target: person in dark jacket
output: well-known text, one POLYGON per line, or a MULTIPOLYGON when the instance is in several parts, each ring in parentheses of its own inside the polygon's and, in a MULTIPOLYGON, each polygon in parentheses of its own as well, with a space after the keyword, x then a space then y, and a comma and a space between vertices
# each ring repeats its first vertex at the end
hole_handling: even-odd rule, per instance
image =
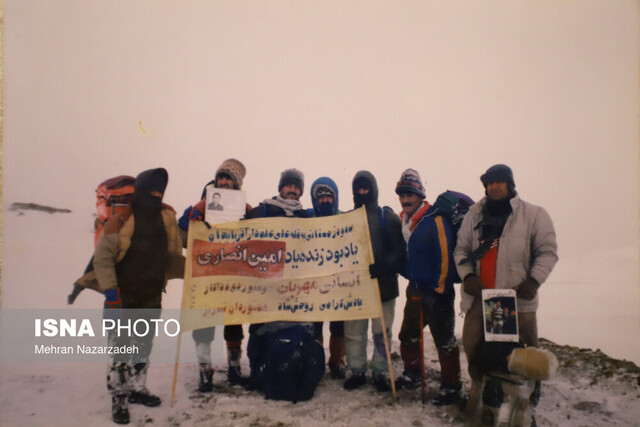
MULTIPOLYGON (((216 171, 214 179, 205 185, 199 202, 194 206, 189 206, 179 220, 179 224, 184 247, 186 248, 189 220, 203 221, 206 201, 206 188, 213 184, 216 188, 240 190, 246 173, 246 168, 239 160, 231 158, 223 162, 216 171)), ((196 329, 192 333, 196 348, 196 352, 199 364, 199 380, 198 391, 203 392, 209 392, 213 390, 213 369, 211 365, 211 344, 214 338, 215 327, 196 329)), ((242 341, 244 337, 242 325, 224 325, 224 338, 226 343, 228 368, 227 375, 228 382, 233 385, 246 385, 247 378, 242 376, 240 361, 242 353, 242 341)), ((250 211, 251 207, 247 205, 246 212, 250 211)))
MULTIPOLYGON (((311 197, 313 208, 307 210, 310 217, 319 217, 335 215, 341 213, 338 208, 339 206, 339 195, 337 186, 331 178, 325 177, 321 177, 314 181, 311 187, 311 197)), ((344 321, 331 321, 329 325, 330 333, 329 347, 330 355, 328 364, 332 379, 345 379, 345 354, 344 325, 344 321)), ((315 326, 321 342, 323 341, 323 322, 317 322, 315 326)))
POLYGON ((413 169, 407 169, 402 174, 395 189, 402 207, 401 217, 403 234, 407 250, 407 259, 403 274, 409 281, 406 292, 406 301, 402 326, 399 334, 404 370, 403 374, 398 380, 399 387, 415 388, 421 381, 423 367, 420 342, 423 328, 428 325, 437 349, 441 370, 441 383, 439 392, 432 401, 437 406, 453 404, 460 399, 461 390, 459 348, 454 334, 455 318, 454 302, 455 296, 454 284, 455 270, 453 259, 453 251, 456 242, 450 224, 437 213, 436 208, 427 203, 425 190, 418 172, 413 169))
MULTIPOLYGON (((97 244, 94 257, 94 267, 99 286, 105 290, 105 318, 127 322, 143 319, 150 325, 150 319, 160 318, 162 293, 169 278, 179 277, 184 274, 184 260, 178 227, 173 209, 161 203, 168 180, 168 174, 164 168, 146 170, 137 176, 131 208, 113 216, 105 224, 102 235, 97 244), (130 309, 148 309, 143 312, 130 309)), ((128 403, 136 403, 151 407, 160 405, 160 398, 150 393, 145 384, 154 334, 150 327, 148 333, 141 336, 137 334, 119 334, 112 330, 108 335, 109 345, 113 347, 129 346, 138 348, 138 354, 114 354, 113 363, 108 367, 107 386, 112 396, 112 417, 114 422, 121 424, 129 423, 128 403)))
MULTIPOLYGON (((281 173, 281 177, 278 186, 279 195, 266 199, 246 214, 246 219, 270 217, 308 218, 308 214, 299 200, 304 190, 304 176, 302 172, 296 169, 287 169, 281 173)), ((265 324, 252 324, 249 328, 249 339, 247 349, 250 365, 250 377, 246 388, 250 390, 263 388, 262 379, 262 371, 266 361, 265 357, 267 352, 268 340, 267 334, 263 332, 270 327, 272 323, 278 323, 282 329, 294 322, 270 322, 265 324)))
MULTIPOLYGON (((398 287, 398 275, 404 263, 405 253, 399 217, 389 207, 379 208, 378 203, 378 186, 375 178, 369 171, 359 171, 355 176, 352 183, 354 205, 355 209, 365 206, 374 257, 374 263, 369 267, 371 277, 378 279, 379 288, 387 336, 390 336, 390 330, 394 317, 395 300, 399 294, 398 287)), ((366 354, 368 319, 344 321, 345 341, 347 364, 351 374, 344 384, 345 389, 352 390, 363 386, 366 382, 367 355, 366 354)), ((380 319, 372 319, 372 328, 374 347, 372 362, 372 377, 374 385, 379 391, 391 391, 388 376, 388 365, 380 319)))

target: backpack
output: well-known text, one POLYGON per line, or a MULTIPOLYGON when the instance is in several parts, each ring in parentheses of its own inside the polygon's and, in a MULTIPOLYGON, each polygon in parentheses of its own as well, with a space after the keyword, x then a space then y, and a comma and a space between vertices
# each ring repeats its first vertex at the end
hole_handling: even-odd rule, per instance
POLYGON ((97 218, 95 224, 94 246, 96 245, 101 233, 104 223, 113 215, 120 212, 129 205, 133 197, 134 190, 135 178, 126 175, 122 175, 105 180, 99 184, 96 190, 96 204, 97 218))
MULTIPOLYGON (((122 175, 116 177, 110 178, 99 184, 96 190, 96 206, 97 216, 94 225, 95 234, 94 237, 94 248, 97 244, 103 227, 105 223, 111 216, 124 210, 130 203, 133 198, 135 178, 127 175, 122 175)), ((67 296, 67 304, 73 304, 76 298, 85 287, 77 283, 93 270, 93 255, 85 268, 83 275, 73 286, 72 292, 67 296)))
POLYGON ((266 398, 276 400, 282 400, 294 402, 310 400, 313 396, 316 388, 324 373, 325 356, 323 346, 314 339, 308 328, 301 325, 294 325, 285 329, 270 333, 267 338, 267 347, 265 359, 265 365, 262 372, 262 387, 266 398))
MULTIPOLYGON (((439 215, 449 223, 453 234, 454 242, 457 241, 457 234, 464 218, 470 207, 474 202, 471 198, 463 193, 447 190, 439 195, 433 205, 434 210, 431 215, 439 215)), ((458 274, 455 268, 449 270, 453 276, 454 283, 460 283, 461 279, 458 274)), ((450 250, 452 252, 455 248, 455 244, 450 250)))

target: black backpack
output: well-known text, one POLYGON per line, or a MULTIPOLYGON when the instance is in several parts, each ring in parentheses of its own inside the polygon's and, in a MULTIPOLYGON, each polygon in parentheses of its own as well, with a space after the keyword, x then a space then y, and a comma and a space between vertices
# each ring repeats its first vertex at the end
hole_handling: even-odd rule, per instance
POLYGON ((265 365, 262 372, 262 387, 266 398, 276 400, 282 400, 294 402, 310 400, 313 396, 316 388, 324 373, 325 356, 323 346, 314 339, 308 328, 301 325, 293 325, 293 326, 268 334, 265 365))

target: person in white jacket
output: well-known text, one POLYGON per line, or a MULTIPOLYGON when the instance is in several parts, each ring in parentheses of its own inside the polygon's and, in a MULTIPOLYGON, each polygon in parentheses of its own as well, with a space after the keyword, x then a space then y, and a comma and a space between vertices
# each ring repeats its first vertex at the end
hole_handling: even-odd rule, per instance
POLYGON ((521 341, 528 346, 538 347, 536 311, 538 307, 538 289, 547 279, 558 259, 556 235, 551 217, 543 208, 523 201, 516 192, 512 169, 499 163, 489 168, 481 177, 486 196, 470 208, 461 225, 458 236, 454 257, 459 276, 463 279, 461 308, 465 315, 463 330, 463 347, 467 356, 469 373, 473 381, 473 386, 479 386, 482 380, 480 357, 480 347, 484 341, 483 336, 482 289, 516 289, 518 326, 521 341))

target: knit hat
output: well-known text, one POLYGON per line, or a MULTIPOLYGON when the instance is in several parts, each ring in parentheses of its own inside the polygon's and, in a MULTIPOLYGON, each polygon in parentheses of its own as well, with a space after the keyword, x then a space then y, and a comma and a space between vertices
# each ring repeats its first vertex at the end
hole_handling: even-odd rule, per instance
POLYGON ((414 169, 409 168, 404 171, 401 176, 399 181, 397 183, 395 192, 399 195, 402 194, 413 193, 424 199, 426 195, 424 186, 422 185, 422 181, 418 172, 414 169))
POLYGON ((329 196, 333 198, 335 200, 336 196, 335 191, 327 185, 321 184, 314 187, 313 196, 317 199, 323 196, 329 196))
POLYGON ((215 177, 217 178, 219 174, 223 173, 229 175, 234 183, 234 184, 237 189, 241 189, 246 172, 246 168, 238 159, 231 158, 224 161, 219 167, 216 172, 215 177))
POLYGON ((288 169, 282 172, 278 187, 279 192, 285 185, 293 184, 299 187, 302 194, 304 191, 304 176, 302 172, 294 168, 288 169))
POLYGON ((480 178, 482 183, 485 188, 492 182, 506 182, 511 193, 511 194, 515 194, 515 184, 512 171, 510 167, 506 165, 502 164, 497 164, 490 167, 480 178))

